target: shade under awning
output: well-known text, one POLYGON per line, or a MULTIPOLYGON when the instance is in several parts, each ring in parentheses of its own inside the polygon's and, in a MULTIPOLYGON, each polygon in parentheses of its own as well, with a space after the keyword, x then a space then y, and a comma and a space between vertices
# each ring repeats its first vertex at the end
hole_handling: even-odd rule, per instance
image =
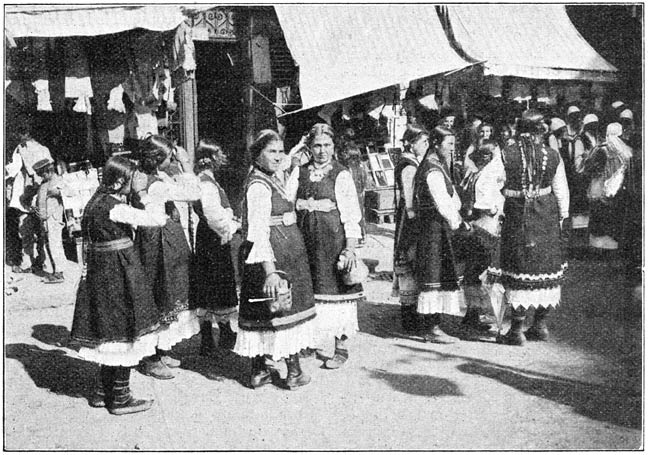
POLYGON ((142 28, 155 31, 164 31, 173 29, 186 19, 181 6, 175 5, 154 5, 149 6, 127 5, 116 6, 70 5, 30 5, 26 6, 5 6, 5 30, 12 38, 25 37, 56 37, 79 36, 93 36, 116 33, 137 28, 142 28))
POLYGON ((393 4, 329 4, 307 5, 288 4, 274 6, 289 49, 299 68, 301 97, 304 108, 314 107, 385 87, 432 75, 462 68, 471 65, 457 55, 448 42, 433 5, 393 4))
POLYGON ((580 34, 569 19, 564 5, 550 4, 473 4, 469 5, 453 4, 446 7, 451 28, 458 47, 470 58, 484 61, 484 75, 509 76, 538 79, 568 79, 587 80, 599 82, 611 82, 616 80, 616 68, 599 55, 580 34))

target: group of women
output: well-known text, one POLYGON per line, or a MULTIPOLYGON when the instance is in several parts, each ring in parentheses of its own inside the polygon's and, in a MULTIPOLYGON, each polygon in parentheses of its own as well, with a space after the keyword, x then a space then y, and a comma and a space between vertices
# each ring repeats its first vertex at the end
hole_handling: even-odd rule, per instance
POLYGON ((178 342, 201 332, 200 354, 208 354, 216 347, 211 328, 218 326, 220 345, 251 359, 250 387, 256 388, 273 382, 290 390, 310 383, 310 377, 300 368, 300 353, 315 349, 327 369, 338 369, 349 359, 347 340, 357 329, 357 302, 364 297, 355 250, 360 235, 361 212, 354 183, 349 171, 334 158, 334 131, 326 124, 316 124, 304 140, 312 159, 300 167, 298 154, 286 155, 281 137, 274 130, 262 130, 249 148, 252 164, 246 181, 241 224, 235 219, 226 195, 216 180, 215 172, 226 160, 220 146, 204 139, 197 146, 194 163, 168 140, 154 135, 143 141, 139 167, 123 157, 110 158, 104 168, 100 187, 85 208, 83 219, 87 272, 78 289, 72 332, 81 358, 101 364, 99 380, 90 404, 118 415, 149 410, 153 401, 133 398, 129 389, 130 368, 138 366, 141 372, 158 379, 173 379, 171 368, 180 366, 180 361, 171 356, 171 348, 178 342), (198 216, 194 255, 183 230, 178 204, 190 202, 198 216), (235 232, 242 230, 243 241, 239 251, 241 290, 238 298, 230 243, 235 232), (285 359, 288 374, 282 381, 269 361, 285 359))
MULTIPOLYGON (((514 311, 510 332, 497 338, 503 344, 522 345, 526 339, 547 340, 548 334, 545 319, 547 312, 560 302, 560 287, 565 269, 561 244, 562 220, 569 216, 569 196, 563 163, 558 153, 544 144, 542 114, 527 110, 520 120, 517 133, 501 150, 495 141, 484 138, 468 152, 463 165, 464 177, 458 183, 452 173, 455 142, 454 131, 439 125, 430 133, 422 127, 409 125, 403 139, 406 150, 396 169, 396 179, 399 196, 394 254, 394 265, 400 297, 404 329, 419 333, 426 342, 453 343, 459 340, 440 327, 443 314, 458 315, 467 307, 462 323, 466 329, 483 332, 490 328, 478 318, 481 310, 503 294, 514 311), (522 331, 527 308, 535 308, 534 322, 524 335, 522 331)), ((484 137, 493 131, 484 127, 484 137)))

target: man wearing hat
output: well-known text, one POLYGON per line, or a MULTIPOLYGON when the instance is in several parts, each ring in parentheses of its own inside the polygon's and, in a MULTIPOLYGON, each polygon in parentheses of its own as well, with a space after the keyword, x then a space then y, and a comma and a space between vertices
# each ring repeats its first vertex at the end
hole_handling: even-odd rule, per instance
POLYGON ((36 162, 45 159, 53 162, 49 149, 33 139, 29 130, 29 126, 25 126, 20 133, 20 142, 13 153, 11 162, 5 166, 7 187, 8 186, 7 196, 9 200, 7 215, 18 218, 18 233, 22 250, 21 256, 16 258, 12 267, 12 272, 16 273, 23 272, 37 272, 41 270, 44 259, 44 253, 41 246, 37 240, 39 235, 39 222, 36 216, 31 215, 33 202, 41 180, 34 171, 33 166, 36 162), (22 263, 28 263, 27 269, 21 269, 22 263))
POLYGON ((505 197, 504 216, 501 239, 501 261, 502 283, 506 291, 506 298, 514 311, 510 331, 505 335, 499 338, 499 342, 512 345, 522 345, 527 340, 547 341, 549 334, 546 322, 548 311, 559 304, 561 297, 561 287, 567 265, 563 260, 561 233, 563 220, 569 217, 569 194, 564 164, 559 153, 543 144, 543 115, 537 111, 529 110, 522 115, 515 143, 504 148, 502 155, 506 176, 506 182, 502 193, 505 197), (523 333, 526 312, 530 307, 535 309, 533 325, 523 333))

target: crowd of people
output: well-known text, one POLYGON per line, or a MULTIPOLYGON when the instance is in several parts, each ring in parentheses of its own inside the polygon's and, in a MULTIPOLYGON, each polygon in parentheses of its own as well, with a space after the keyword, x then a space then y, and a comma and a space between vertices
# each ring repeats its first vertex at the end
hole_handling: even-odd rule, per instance
MULTIPOLYGON (((82 358, 102 365, 91 404, 119 415, 148 410, 153 401, 133 398, 128 385, 132 368, 159 380, 170 380, 182 362, 173 356, 173 345, 200 333, 200 355, 210 355, 218 345, 250 359, 249 387, 257 388, 274 382, 289 390, 307 385, 312 380, 300 365, 300 355, 315 350, 325 369, 341 369, 349 359, 348 339, 358 330, 357 306, 362 299, 366 268, 356 252, 365 234, 362 197, 364 184, 358 145, 337 136, 329 124, 319 123, 287 154, 282 137, 274 130, 260 131, 249 148, 251 163, 245 186, 240 220, 235 216, 227 195, 217 181, 218 171, 227 161, 226 152, 213 140, 201 139, 193 157, 162 136, 151 136, 142 141, 137 162, 114 155, 104 165, 100 186, 87 205, 81 222, 86 270, 77 291, 71 337, 82 358), (286 362, 287 376, 281 380, 269 360, 286 362), (238 231, 243 241, 234 259, 232 241, 238 231), (199 220, 194 230, 191 216, 199 220)), ((468 146, 459 151, 452 115, 446 116, 432 129, 410 122, 402 138, 404 149, 395 170, 397 201, 394 246, 394 287, 400 297, 403 331, 419 334, 424 341, 445 344, 459 341, 444 325, 444 315, 462 315, 464 329, 484 333, 492 328, 479 317, 496 302, 507 302, 512 312, 511 329, 496 340, 509 345, 548 340, 547 314, 560 303, 562 283, 567 266, 564 237, 575 214, 588 215, 591 245, 600 249, 620 248, 634 255, 641 232, 641 199, 641 172, 630 110, 622 109, 601 138, 598 118, 573 106, 567 110, 567 122, 528 109, 517 121, 501 129, 481 120, 470 125, 468 146), (523 329, 529 308, 534 308, 533 322, 525 333, 523 329)), ((16 153, 7 170, 14 180, 41 178, 35 211, 20 204, 25 195, 11 196, 10 208, 46 221, 50 247, 61 239, 60 191, 50 155, 27 137, 19 147, 30 147, 43 155, 16 153), (36 156, 30 164, 22 156, 36 156)), ((31 267, 39 267, 38 259, 32 255, 31 267)), ((52 252, 53 264, 60 259, 52 252)))

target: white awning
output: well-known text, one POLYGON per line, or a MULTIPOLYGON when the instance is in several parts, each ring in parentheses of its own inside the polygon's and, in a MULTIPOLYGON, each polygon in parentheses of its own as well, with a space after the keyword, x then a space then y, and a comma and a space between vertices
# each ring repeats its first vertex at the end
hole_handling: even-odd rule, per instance
POLYGON ((301 96, 304 108, 310 108, 382 88, 465 67, 471 64, 458 56, 450 46, 440 23, 434 5, 418 4, 286 4, 274 6, 289 49, 299 68, 301 96))
POLYGON ((106 6, 80 5, 35 5, 5 6, 5 29, 7 34, 13 38, 26 37, 49 37, 92 36, 116 33, 137 28, 142 28, 155 31, 164 31, 173 29, 186 19, 181 6, 160 4, 147 6, 135 5, 106 6))
POLYGON ((453 34, 458 45, 468 57, 485 62, 484 67, 484 75, 509 76, 538 79, 576 79, 600 82, 611 82, 616 80, 616 68, 599 55, 580 34, 569 19, 564 5, 552 4, 453 4, 446 7, 453 34))

